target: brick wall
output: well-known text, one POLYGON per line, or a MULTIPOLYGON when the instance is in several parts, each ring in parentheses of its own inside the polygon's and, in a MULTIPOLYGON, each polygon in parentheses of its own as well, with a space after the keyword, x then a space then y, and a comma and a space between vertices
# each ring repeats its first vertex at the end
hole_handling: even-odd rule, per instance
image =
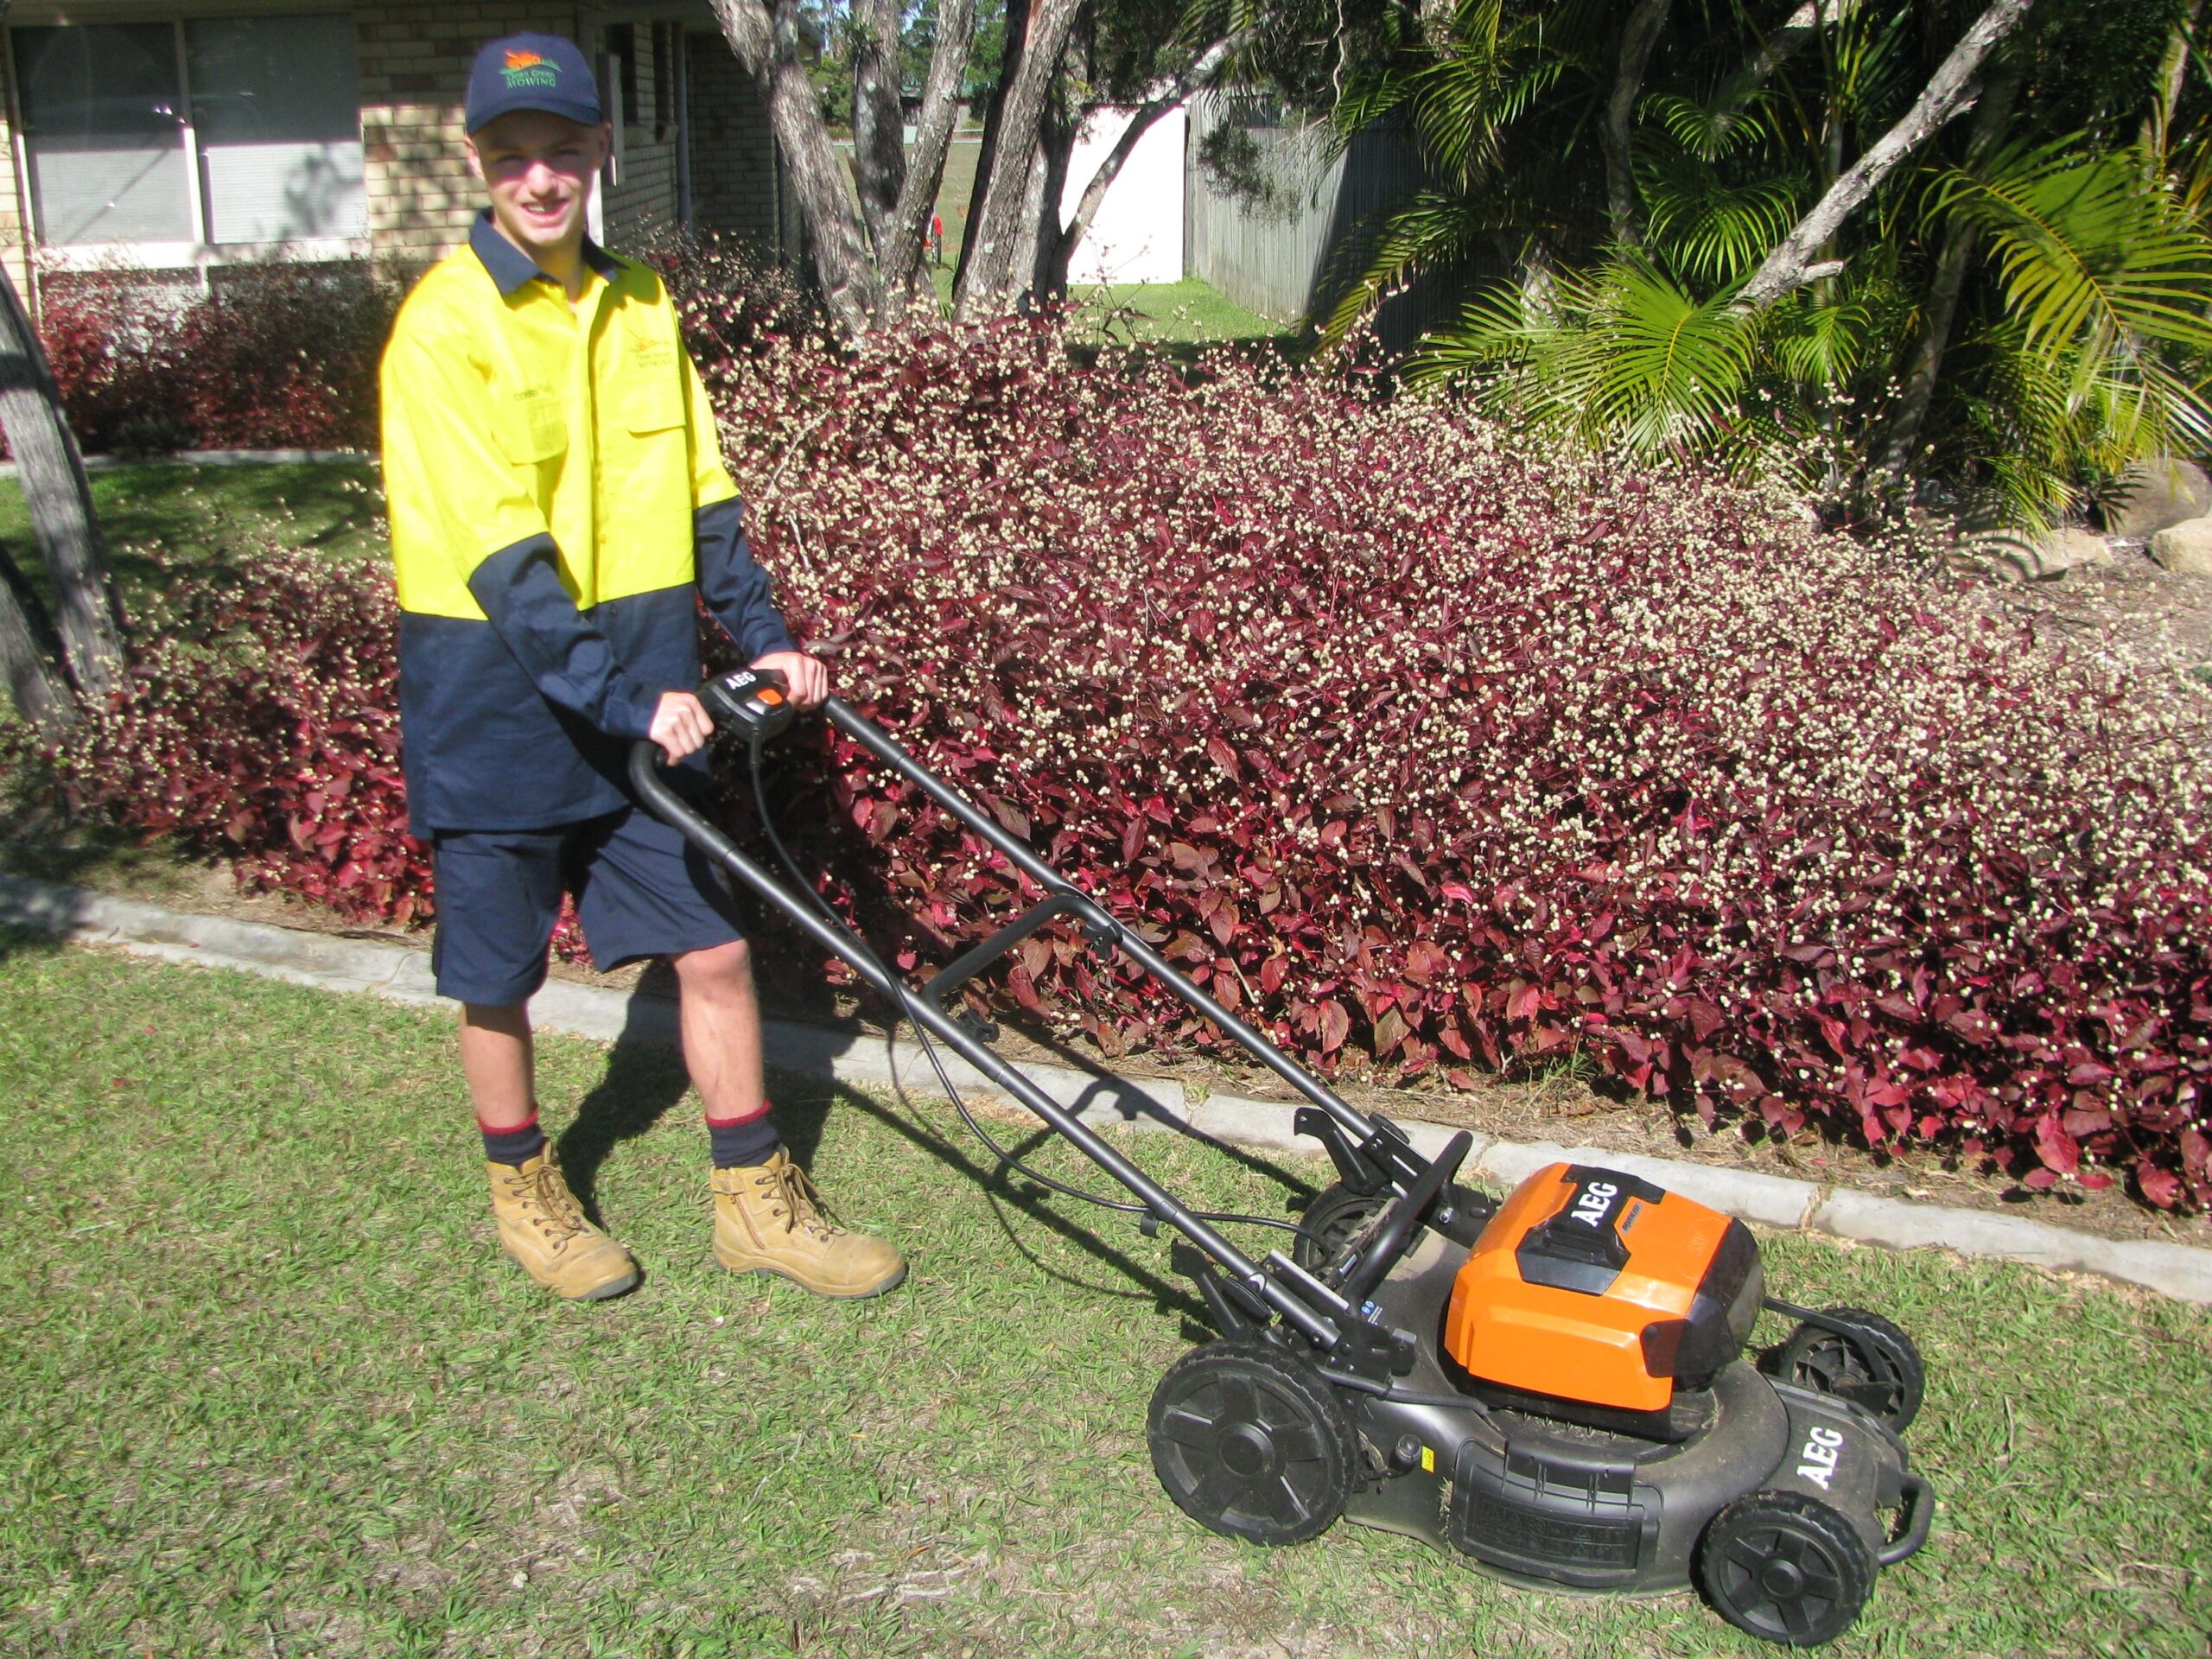
MULTIPOLYGON (((602 209, 606 241, 617 251, 624 251, 652 230, 676 224, 681 218, 677 173, 677 119, 673 84, 656 60, 665 31, 648 23, 636 23, 629 29, 634 54, 634 99, 626 96, 619 184, 604 193, 602 209)), ((611 101, 613 88, 602 90, 611 101)))
POLYGON ((0 50, 0 155, 8 157, 11 179, 7 188, 0 192, 0 260, 25 305, 35 305, 35 296, 29 268, 25 232, 29 219, 27 200, 28 180, 14 162, 14 132, 9 116, 14 99, 12 54, 0 50))
POLYGON ((696 226, 702 231, 719 230, 743 238, 766 257, 776 258, 797 245, 796 237, 786 237, 782 223, 784 202, 767 112, 753 82, 719 32, 687 34, 692 191, 696 226))
POLYGON ((475 50, 487 39, 527 29, 575 35, 575 10, 506 0, 415 2, 360 7, 354 13, 359 64, 365 177, 371 245, 375 257, 409 265, 426 265, 465 242, 469 224, 482 201, 480 188, 468 172, 462 151, 463 108, 468 69, 475 50))

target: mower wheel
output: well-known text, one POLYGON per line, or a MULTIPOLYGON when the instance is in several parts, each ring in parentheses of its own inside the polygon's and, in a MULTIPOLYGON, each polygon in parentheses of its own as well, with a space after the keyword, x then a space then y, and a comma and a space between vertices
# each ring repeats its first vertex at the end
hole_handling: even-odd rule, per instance
POLYGON ((1302 1216, 1291 1254, 1299 1266, 1318 1274, 1341 1257, 1351 1243, 1388 1206, 1395 1194, 1387 1187, 1369 1194, 1360 1194, 1339 1181, 1326 1187, 1312 1200, 1302 1216))
POLYGON ((1848 1306, 1821 1309, 1822 1316, 1850 1328, 1848 1333, 1802 1320, 1770 1357, 1770 1370, 1778 1380, 1856 1403, 1900 1433, 1912 1422, 1923 1400, 1927 1370, 1914 1342, 1902 1329, 1879 1314, 1848 1306))
POLYGON ((1265 1340, 1216 1340, 1189 1351, 1169 1369, 1154 1391, 1148 1416, 1147 1437, 1156 1472, 1168 1494, 1185 1512, 1211 1530, 1268 1546, 1290 1545, 1317 1536, 1338 1519, 1349 1497, 1357 1443, 1347 1414, 1329 1385, 1302 1362, 1265 1340))
POLYGON ((1700 1583, 1717 1611, 1731 1624, 1764 1640, 1808 1647, 1834 1640, 1852 1624, 1871 1595, 1878 1565, 1871 1548, 1842 1514, 1817 1499, 1795 1491, 1757 1491, 1733 1501, 1709 1522, 1696 1560, 1700 1583))

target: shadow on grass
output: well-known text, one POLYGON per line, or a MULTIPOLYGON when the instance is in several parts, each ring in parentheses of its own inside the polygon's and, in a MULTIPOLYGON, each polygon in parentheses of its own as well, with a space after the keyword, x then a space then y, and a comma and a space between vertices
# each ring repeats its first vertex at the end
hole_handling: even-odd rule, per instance
MULTIPOLYGON (((1096 1292, 1144 1300, 1157 1311, 1202 1325, 1207 1319, 1204 1304, 1188 1287, 1166 1277, 1054 1207, 1052 1194, 979 1147, 976 1152, 935 1132, 912 1110, 898 1111, 864 1093, 785 1075, 772 1092, 776 1126, 793 1160, 811 1167, 833 1106, 866 1114, 942 1166, 947 1178, 975 1185, 993 1205, 1002 1234, 1014 1251, 1050 1278, 1096 1292), (1008 1209, 1086 1254, 1114 1276, 1107 1286, 1074 1277, 1042 1257, 1024 1240, 1006 1212, 1008 1209)), ((618 1147, 650 1131, 684 1095, 689 1083, 679 1052, 669 1041, 665 1026, 632 1001, 630 1024, 610 1049, 606 1073, 580 1103, 575 1117, 557 1141, 557 1154, 580 1205, 597 1222, 596 1174, 618 1147)), ((1249 1168, 1269 1174, 1295 1192, 1311 1192, 1306 1183, 1267 1161, 1186 1129, 1185 1133, 1249 1168)), ((1041 1127, 1006 1148, 1025 1160, 1056 1137, 1041 1127)), ((674 976, 657 963, 639 988, 666 993, 674 976)), ((1088 1184, 1118 1198, 1126 1197, 1101 1173, 1088 1184)), ((702 1160, 708 1152, 702 1129, 699 1151, 702 1160)))
MULTIPOLYGON (((610 1048, 605 1075, 579 1104, 576 1116, 556 1142, 557 1156, 576 1199, 595 1224, 601 1221, 594 1197, 597 1172, 618 1145, 647 1133, 683 1096, 690 1084, 683 1058, 658 1010, 641 995, 629 1001, 625 1028, 610 1048)), ((637 989, 651 995, 673 997, 675 975, 664 962, 651 964, 637 989)))
MULTIPOLYGON (((1089 1227, 1082 1226, 1053 1206, 1052 1195, 978 1146, 977 1154, 938 1134, 910 1112, 894 1111, 882 1103, 858 1092, 831 1089, 792 1097, 788 1107, 779 1103, 777 1120, 790 1141, 796 1128, 810 1149, 819 1141, 822 1120, 833 1103, 865 1113, 944 1166, 950 1176, 974 1184, 992 1205, 1001 1234, 1014 1251, 1042 1274, 1055 1281, 1093 1292, 1147 1301, 1158 1312, 1203 1325, 1207 1318, 1204 1304, 1188 1287, 1159 1274, 1089 1227), (1042 1257, 1024 1241, 1005 1212, 1008 1208, 1085 1254, 1113 1274, 1118 1282, 1108 1285, 1075 1277, 1042 1257)), ((1025 1160, 1056 1138, 1052 1131, 1040 1127, 1007 1150, 1025 1160)), ((1101 1173, 1091 1183, 1098 1190, 1112 1188, 1112 1182, 1101 1173)), ((803 1164, 809 1161, 795 1143, 791 1150, 803 1164)))
POLYGON ((62 949, 62 941, 58 935, 35 928, 22 926, 0 920, 0 963, 20 955, 52 956, 62 949))

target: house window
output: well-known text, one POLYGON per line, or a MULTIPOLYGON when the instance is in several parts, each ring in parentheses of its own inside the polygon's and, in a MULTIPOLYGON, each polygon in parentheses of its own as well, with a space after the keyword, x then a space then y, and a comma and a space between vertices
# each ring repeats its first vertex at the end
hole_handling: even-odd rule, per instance
POLYGON ((180 22, 19 27, 11 30, 33 206, 39 239, 48 245, 181 244, 204 248, 364 238, 365 220, 354 35, 346 15, 186 20, 180 22))
POLYGON ((43 240, 57 243, 180 240, 191 238, 190 194, 175 28, 170 23, 16 29, 12 34, 35 213, 43 240))
POLYGON ((615 69, 614 87, 623 124, 639 124, 645 117, 639 101, 637 33, 633 23, 608 24, 605 30, 605 49, 615 69))
POLYGON ((661 22, 652 26, 653 107, 652 115, 656 142, 665 142, 676 123, 677 105, 676 88, 677 60, 683 44, 679 24, 661 22))

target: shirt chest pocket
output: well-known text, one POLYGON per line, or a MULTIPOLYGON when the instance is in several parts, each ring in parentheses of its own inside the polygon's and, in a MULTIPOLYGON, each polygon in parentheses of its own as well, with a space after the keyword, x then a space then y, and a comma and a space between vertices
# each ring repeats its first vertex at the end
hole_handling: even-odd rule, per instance
POLYGON ((624 390, 620 402, 623 422, 629 432, 640 436, 682 427, 686 418, 683 387, 672 365, 664 372, 640 377, 624 390))
POLYGON ((500 404, 498 438, 509 460, 518 465, 538 464, 557 457, 567 449, 569 439, 566 414, 561 400, 550 388, 526 386, 518 388, 500 404))

